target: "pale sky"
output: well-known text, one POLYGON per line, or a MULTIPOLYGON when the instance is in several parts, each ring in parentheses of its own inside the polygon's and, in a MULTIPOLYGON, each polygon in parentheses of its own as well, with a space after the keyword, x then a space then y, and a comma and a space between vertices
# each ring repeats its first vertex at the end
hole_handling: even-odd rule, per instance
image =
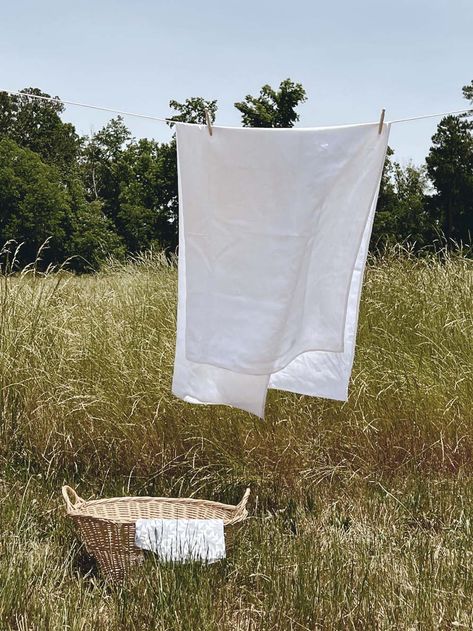
MULTIPOLYGON (((378 120, 382 106, 387 109, 386 120, 459 109, 467 106, 460 89, 473 79, 473 0, 360 0, 356 1, 278 0, 203 0, 0 0, 0 89, 19 89, 32 86, 63 98, 159 116, 169 115, 168 100, 198 96, 219 101, 216 124, 240 126, 240 116, 232 104, 249 93, 256 95, 265 82, 275 87, 286 77, 304 84, 309 100, 299 110, 301 117, 298 126, 335 125, 378 120)), ((398 160, 422 163, 439 119, 393 125, 390 141, 398 160)), ((81 134, 99 129, 111 115, 68 106, 64 118, 74 123, 81 134)), ((167 140, 171 133, 165 124, 126 118, 133 135, 167 140)))

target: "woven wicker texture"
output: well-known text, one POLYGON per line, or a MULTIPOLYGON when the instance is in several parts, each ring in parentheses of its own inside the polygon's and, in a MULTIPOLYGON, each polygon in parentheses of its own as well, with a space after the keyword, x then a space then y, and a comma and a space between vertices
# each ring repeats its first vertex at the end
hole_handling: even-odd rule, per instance
POLYGON ((67 485, 62 487, 62 492, 66 505, 67 514, 72 518, 79 530, 80 534, 89 554, 97 560, 102 575, 111 580, 122 580, 133 565, 143 561, 143 551, 135 546, 135 523, 137 519, 159 518, 166 519, 222 519, 225 527, 225 538, 227 551, 231 546, 237 525, 241 524, 247 517, 246 505, 251 491, 247 488, 239 504, 235 506, 212 501, 189 498, 131 497, 112 498, 86 501, 79 497, 73 489, 67 485))

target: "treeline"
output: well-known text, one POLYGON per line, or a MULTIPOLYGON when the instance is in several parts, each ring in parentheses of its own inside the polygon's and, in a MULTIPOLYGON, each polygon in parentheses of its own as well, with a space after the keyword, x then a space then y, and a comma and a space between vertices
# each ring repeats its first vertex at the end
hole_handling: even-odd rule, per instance
MULTIPOLYGON (((121 258, 128 254, 152 248, 173 252, 177 248, 178 208, 176 147, 174 134, 168 143, 160 143, 150 139, 134 139, 120 117, 115 118, 92 136, 79 136, 73 125, 62 120, 63 104, 31 98, 27 95, 50 96, 35 88, 27 88, 17 97, 0 91, 0 243, 7 243, 4 253, 16 250, 17 266, 24 266, 35 260, 42 245, 41 260, 43 266, 68 260, 69 269, 84 271, 96 269, 109 256, 121 258)), ((384 170, 371 248, 381 247, 388 242, 412 242, 419 249, 439 241, 470 243, 473 230, 473 123, 466 118, 447 116, 440 122, 424 165, 403 167, 395 161, 390 149, 384 170)), ((248 95, 234 106, 240 111, 242 126, 265 127, 292 127, 298 120, 297 107, 307 99, 303 86, 287 79, 276 89, 264 85, 258 96, 248 95)), ((205 109, 214 121, 218 103, 200 98, 189 98, 183 103, 170 100, 171 119, 205 124, 205 109)), ((465 98, 473 103, 473 82, 462 89, 465 98)))

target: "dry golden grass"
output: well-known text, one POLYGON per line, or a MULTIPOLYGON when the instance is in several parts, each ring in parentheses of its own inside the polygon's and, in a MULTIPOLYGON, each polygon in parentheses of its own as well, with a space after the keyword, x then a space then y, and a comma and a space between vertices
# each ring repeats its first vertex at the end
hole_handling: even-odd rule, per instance
POLYGON ((471 599, 473 595, 471 556, 473 445, 473 263, 460 253, 418 259, 399 249, 370 262, 364 287, 357 352, 349 401, 344 404, 274 391, 269 395, 265 422, 232 408, 188 405, 171 396, 177 274, 163 257, 142 256, 126 266, 112 262, 96 276, 77 277, 62 271, 44 276, 33 271, 0 277, 0 622, 0 629, 153 629, 447 629, 472 628, 471 599), (82 496, 118 493, 194 495, 235 502, 248 484, 258 500, 233 558, 215 568, 149 566, 120 590, 111 590, 98 579, 85 576, 73 532, 60 509, 59 488, 64 481, 76 485, 82 496))

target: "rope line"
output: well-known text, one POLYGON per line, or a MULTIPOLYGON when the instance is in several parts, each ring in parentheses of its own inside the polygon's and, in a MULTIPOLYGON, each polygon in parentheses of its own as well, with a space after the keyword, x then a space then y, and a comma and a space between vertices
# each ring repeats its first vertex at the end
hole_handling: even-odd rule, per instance
POLYGON ((56 98, 30 94, 17 91, 3 90, 5 92, 11 95, 26 96, 26 97, 40 100, 76 106, 119 114, 127 116, 131 116, 151 120, 163 122, 175 122, 172 119, 152 116, 143 114, 125 111, 101 106, 72 101, 56 98))
POLYGON ((473 115, 473 110, 471 107, 470 109, 466 109, 440 113, 429 114, 401 119, 397 119, 389 121, 391 123, 409 122, 410 121, 425 119, 436 117, 444 117, 450 115, 463 114, 473 115))
MULTIPOLYGON (((128 116, 162 122, 178 122, 170 118, 166 118, 153 116, 132 112, 85 103, 44 96, 30 94, 18 91, 2 90, 8 94, 21 96, 51 102, 70 105, 97 110, 128 116)), ((440 113, 429 114, 387 121, 390 124, 400 123, 437 117, 442 117, 450 115, 462 114, 473 115, 473 108, 440 113)))

